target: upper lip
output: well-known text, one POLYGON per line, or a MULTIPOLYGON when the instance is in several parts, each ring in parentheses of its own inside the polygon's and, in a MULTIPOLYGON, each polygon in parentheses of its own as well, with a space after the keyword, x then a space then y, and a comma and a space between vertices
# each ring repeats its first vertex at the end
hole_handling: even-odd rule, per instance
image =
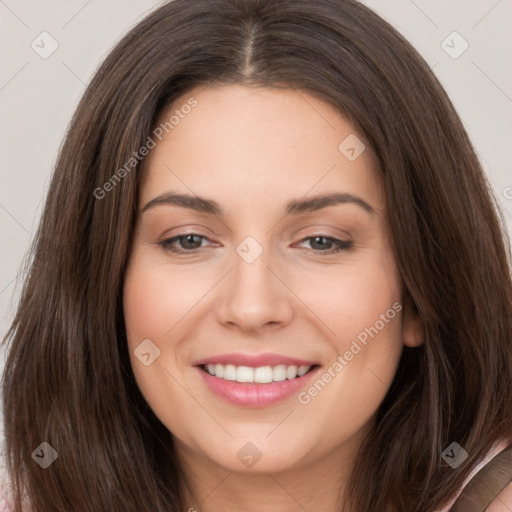
POLYGON ((299 367, 302 366, 312 366, 318 363, 278 354, 268 353, 254 355, 238 353, 230 353, 210 357, 198 360, 193 363, 194 366, 198 366, 212 364, 231 364, 237 366, 258 367, 284 365, 290 366, 294 365, 299 367))

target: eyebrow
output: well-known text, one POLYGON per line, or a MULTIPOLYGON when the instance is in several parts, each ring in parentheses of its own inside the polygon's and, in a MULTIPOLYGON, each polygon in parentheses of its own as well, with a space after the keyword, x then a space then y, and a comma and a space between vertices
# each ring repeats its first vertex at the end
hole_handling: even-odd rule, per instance
MULTIPOLYGON (((294 215, 312 212, 331 206, 341 204, 354 204, 360 207, 373 216, 377 211, 368 203, 358 196, 346 193, 328 193, 307 198, 291 200, 285 204, 284 215, 294 215)), ((164 205, 173 205, 194 210, 203 213, 223 217, 224 215, 221 206, 214 200, 192 195, 170 192, 166 192, 149 201, 142 209, 141 214, 157 206, 164 205)))

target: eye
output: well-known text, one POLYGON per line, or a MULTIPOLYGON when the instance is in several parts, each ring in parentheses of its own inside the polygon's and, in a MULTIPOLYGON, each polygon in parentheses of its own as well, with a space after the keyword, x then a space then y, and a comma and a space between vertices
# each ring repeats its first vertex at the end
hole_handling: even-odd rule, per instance
POLYGON ((193 233, 189 233, 181 235, 162 241, 157 244, 166 250, 171 252, 180 253, 196 253, 198 249, 202 246, 202 240, 209 240, 207 237, 193 233), (176 247, 177 242, 181 247, 176 247))
POLYGON ((309 237, 302 240, 300 243, 311 241, 311 246, 314 252, 321 253, 329 254, 339 252, 343 250, 347 250, 351 248, 353 244, 352 242, 342 240, 335 238, 322 235, 317 235, 309 237))
MULTIPOLYGON (((203 247, 202 242, 210 240, 205 236, 193 233, 187 233, 170 238, 158 243, 158 245, 167 251, 184 254, 194 254, 200 252, 199 249, 203 247)), ((354 243, 342 240, 332 237, 321 235, 315 235, 304 239, 298 243, 310 242, 311 248, 315 253, 326 254, 330 254, 350 249, 354 243)))

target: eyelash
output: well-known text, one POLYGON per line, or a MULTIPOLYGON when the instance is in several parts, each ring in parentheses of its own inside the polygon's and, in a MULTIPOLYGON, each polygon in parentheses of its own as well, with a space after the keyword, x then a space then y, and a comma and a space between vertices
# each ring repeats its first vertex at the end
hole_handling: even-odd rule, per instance
MULTIPOLYGON (((170 244, 190 236, 200 237, 202 239, 209 240, 208 237, 194 233, 186 233, 163 241, 158 243, 158 245, 167 251, 178 254, 196 254, 200 252, 200 248, 191 250, 177 249, 170 244)), ((335 244, 336 248, 325 251, 321 251, 312 249, 315 254, 334 254, 352 248, 353 243, 324 235, 318 234, 302 239, 300 242, 317 238, 322 238, 335 244)))

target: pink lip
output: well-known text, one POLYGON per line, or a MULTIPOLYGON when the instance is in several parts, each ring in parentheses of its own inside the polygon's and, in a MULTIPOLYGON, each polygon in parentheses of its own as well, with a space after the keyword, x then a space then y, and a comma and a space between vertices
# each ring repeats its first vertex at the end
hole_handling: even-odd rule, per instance
POLYGON ((299 392, 319 370, 319 366, 315 367, 301 377, 289 380, 264 384, 244 383, 240 383, 236 381, 228 381, 211 375, 199 366, 195 367, 208 388, 220 398, 236 406, 258 408, 267 407, 282 401, 299 392))
POLYGON ((286 356, 270 353, 266 353, 257 355, 253 355, 236 353, 231 353, 198 360, 193 363, 194 366, 198 366, 210 364, 232 364, 236 366, 258 367, 267 366, 275 366, 283 364, 289 366, 293 365, 298 366, 312 366, 319 363, 312 361, 308 361, 286 356))

